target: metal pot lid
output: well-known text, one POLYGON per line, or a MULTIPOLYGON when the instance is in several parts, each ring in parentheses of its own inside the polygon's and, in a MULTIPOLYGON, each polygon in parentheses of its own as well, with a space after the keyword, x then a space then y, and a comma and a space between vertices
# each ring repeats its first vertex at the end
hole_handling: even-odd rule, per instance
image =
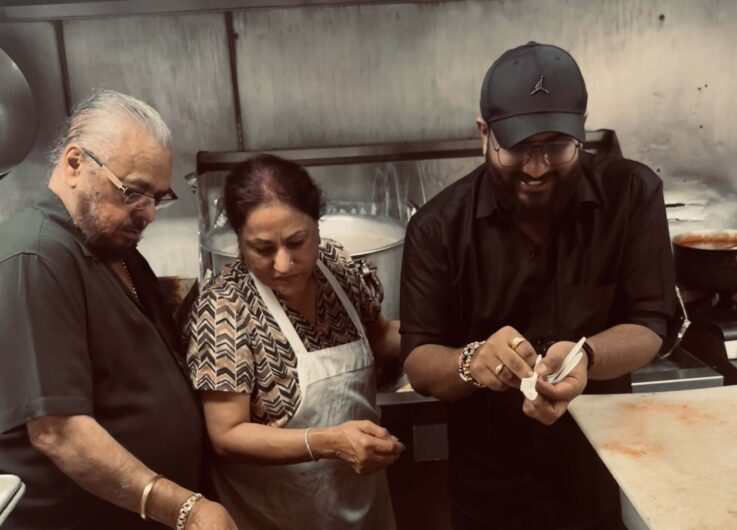
POLYGON ((35 101, 29 83, 19 68, 6 52, 0 49, 0 179, 8 173, 15 167, 23 161, 34 145, 37 132, 37 115, 35 101))

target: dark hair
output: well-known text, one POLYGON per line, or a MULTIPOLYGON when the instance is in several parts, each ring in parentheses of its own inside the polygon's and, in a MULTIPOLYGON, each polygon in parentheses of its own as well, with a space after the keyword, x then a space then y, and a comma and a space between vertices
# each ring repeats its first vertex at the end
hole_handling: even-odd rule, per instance
POLYGON ((234 168, 226 178, 224 193, 225 209, 228 220, 233 229, 238 233, 252 211, 264 203, 279 201, 308 215, 316 221, 323 215, 325 205, 321 191, 305 169, 294 162, 270 154, 260 154, 245 161, 234 168))

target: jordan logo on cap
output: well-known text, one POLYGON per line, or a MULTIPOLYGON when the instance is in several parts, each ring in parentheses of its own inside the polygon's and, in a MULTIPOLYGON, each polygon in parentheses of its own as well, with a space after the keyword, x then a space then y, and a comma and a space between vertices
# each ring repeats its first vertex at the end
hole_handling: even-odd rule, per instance
POLYGON ((530 93, 531 96, 540 93, 550 94, 550 93, 543 85, 544 80, 544 76, 541 74, 539 79, 530 93))

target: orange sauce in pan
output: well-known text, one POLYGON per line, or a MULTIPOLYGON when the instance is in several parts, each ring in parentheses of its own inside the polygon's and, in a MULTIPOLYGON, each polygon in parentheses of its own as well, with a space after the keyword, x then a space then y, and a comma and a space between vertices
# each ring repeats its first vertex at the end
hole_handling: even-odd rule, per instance
POLYGON ((737 234, 725 233, 715 233, 711 234, 684 234, 675 238, 674 243, 678 245, 692 248, 708 250, 737 250, 737 234))

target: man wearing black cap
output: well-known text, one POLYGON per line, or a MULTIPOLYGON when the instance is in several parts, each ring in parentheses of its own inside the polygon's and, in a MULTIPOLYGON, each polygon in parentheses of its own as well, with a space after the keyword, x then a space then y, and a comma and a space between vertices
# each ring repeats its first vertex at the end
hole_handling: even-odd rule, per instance
POLYGON ((617 487, 566 410, 569 402, 581 393, 629 392, 629 372, 646 365, 660 348, 674 304, 674 274, 660 178, 644 165, 616 156, 595 156, 583 151, 587 96, 584 80, 574 59, 559 47, 530 43, 505 52, 488 70, 481 90, 481 116, 477 120, 486 163, 437 195, 414 216, 408 228, 403 261, 401 298, 402 346, 407 374, 415 390, 449 402, 448 415, 452 517, 455 529, 622 529, 617 487), (554 384, 546 379, 560 369, 569 350, 584 336, 582 357, 569 374, 554 384), (538 396, 519 392, 520 382, 536 373, 538 396), (545 357, 535 365, 538 352, 545 357))

